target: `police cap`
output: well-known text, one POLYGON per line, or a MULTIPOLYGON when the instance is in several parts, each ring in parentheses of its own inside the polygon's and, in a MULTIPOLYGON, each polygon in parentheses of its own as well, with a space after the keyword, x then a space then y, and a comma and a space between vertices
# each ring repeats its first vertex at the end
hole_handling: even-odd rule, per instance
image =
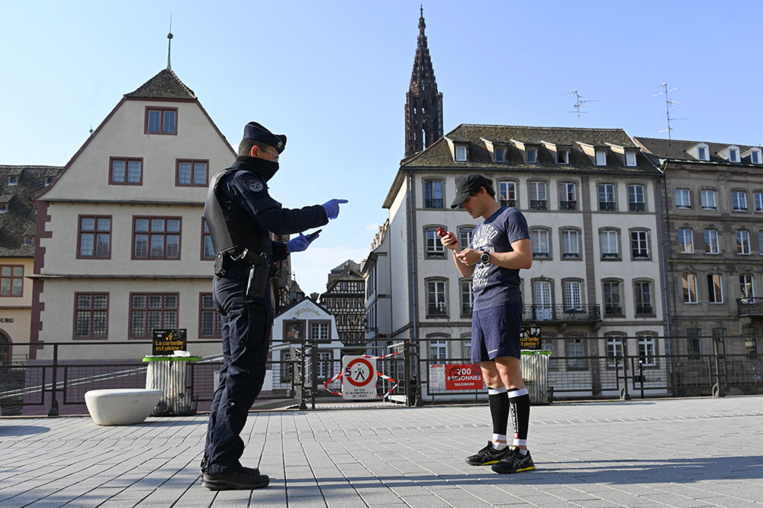
POLYGON ((286 135, 278 134, 280 135, 274 134, 265 127, 256 122, 250 122, 245 126, 243 139, 249 139, 261 142, 274 147, 277 151, 279 153, 283 152, 287 139, 286 135))

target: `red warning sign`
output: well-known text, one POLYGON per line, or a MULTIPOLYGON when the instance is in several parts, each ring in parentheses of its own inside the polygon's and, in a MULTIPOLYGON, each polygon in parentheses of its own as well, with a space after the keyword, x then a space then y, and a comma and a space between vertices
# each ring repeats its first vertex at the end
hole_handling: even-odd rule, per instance
POLYGON ((483 387, 483 380, 481 374, 481 370, 478 365, 470 364, 450 364, 446 366, 446 390, 481 390, 483 387))
POLYGON ((374 372, 374 368, 369 361, 363 358, 355 358, 347 364, 346 370, 347 380, 350 383, 355 386, 365 386, 373 380, 375 379, 374 372))

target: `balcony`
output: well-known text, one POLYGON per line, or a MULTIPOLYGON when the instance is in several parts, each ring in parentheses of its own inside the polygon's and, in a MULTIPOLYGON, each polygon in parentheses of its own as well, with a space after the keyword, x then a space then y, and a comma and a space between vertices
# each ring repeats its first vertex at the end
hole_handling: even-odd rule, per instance
POLYGON ((599 203, 599 207, 600 211, 612 212, 616 211, 616 204, 615 202, 607 201, 603 201, 599 203))
POLYGON ((530 209, 539 211, 546 210, 548 209, 547 204, 547 200, 530 200, 530 209))
POLYGON ((425 208, 435 208, 439 209, 443 208, 443 199, 434 199, 429 198, 425 199, 425 208))
POLYGON ((570 322, 585 323, 598 322, 602 320, 599 305, 592 305, 582 306, 576 309, 567 308, 563 305, 525 305, 523 308, 523 322, 570 322))
POLYGON ((571 201, 567 200, 569 201, 560 201, 559 208, 564 211, 572 211, 577 210, 577 201, 571 201))
POLYGON ((738 307, 738 317, 763 317, 763 298, 758 298, 754 297, 752 298, 749 297, 745 298, 737 299, 738 307))
POLYGON ((630 202, 629 205, 629 211, 631 212, 635 212, 639 213, 647 211, 646 210, 646 204, 642 202, 630 202))

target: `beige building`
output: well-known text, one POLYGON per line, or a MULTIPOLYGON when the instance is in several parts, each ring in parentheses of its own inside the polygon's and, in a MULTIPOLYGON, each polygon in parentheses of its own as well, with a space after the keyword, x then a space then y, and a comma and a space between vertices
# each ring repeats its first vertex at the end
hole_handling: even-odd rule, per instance
POLYGON ((211 297, 212 262, 214 254, 202 215, 210 175, 230 165, 236 154, 204 109, 195 94, 169 69, 163 70, 132 93, 127 93, 65 166, 57 180, 37 197, 37 246, 34 265, 31 340, 39 345, 31 350, 32 359, 50 358, 51 348, 44 345, 53 342, 89 344, 88 348, 64 347, 58 352, 61 360, 89 359, 136 360, 149 352, 153 328, 187 328, 190 352, 199 355, 219 353, 219 345, 193 346, 194 340, 218 338, 222 335, 211 297), (135 345, 98 347, 125 340, 135 345))
POLYGON ((34 196, 50 184, 62 168, 49 166, 0 166, 0 365, 22 362, 27 359, 28 347, 13 345, 28 343, 30 339, 33 294, 32 281, 29 277, 33 272, 35 236, 36 232, 34 196))

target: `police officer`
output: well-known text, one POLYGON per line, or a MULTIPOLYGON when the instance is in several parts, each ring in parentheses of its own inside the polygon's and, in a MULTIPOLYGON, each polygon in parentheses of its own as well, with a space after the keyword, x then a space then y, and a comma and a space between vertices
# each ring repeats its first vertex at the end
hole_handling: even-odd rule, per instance
POLYGON ((333 199, 324 204, 295 209, 285 209, 269 195, 267 183, 279 169, 278 159, 286 144, 286 135, 275 135, 259 123, 251 122, 246 125, 235 163, 212 179, 206 199, 204 212, 216 254, 213 288, 215 304, 222 317, 223 333, 223 364, 210 413, 204 458, 201 465, 204 486, 211 490, 250 489, 266 487, 269 483, 269 476, 260 474, 259 469, 243 467, 239 461, 244 449, 244 442, 239 436, 245 424, 247 415, 263 385, 273 318, 268 280, 275 274, 275 262, 284 259, 291 253, 305 250, 318 235, 304 236, 301 232, 324 224, 338 216, 340 204, 347 200, 333 199), (272 241, 270 233, 281 235, 300 233, 286 243, 272 241))

